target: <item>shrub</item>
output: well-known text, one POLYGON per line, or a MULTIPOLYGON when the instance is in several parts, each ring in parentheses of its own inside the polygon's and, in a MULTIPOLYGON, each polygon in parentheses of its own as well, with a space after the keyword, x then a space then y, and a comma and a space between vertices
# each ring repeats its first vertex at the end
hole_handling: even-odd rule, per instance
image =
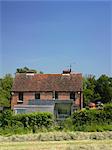
POLYGON ((33 133, 38 132, 36 131, 44 128, 48 129, 48 128, 52 127, 53 121, 53 115, 51 113, 45 112, 34 112, 36 113, 21 114, 13 116, 13 119, 22 123, 25 128, 27 128, 31 129, 33 133))
POLYGON ((70 117, 66 119, 65 120, 63 123, 64 132, 65 131, 73 131, 74 127, 73 125, 73 121, 70 117))
MULTIPOLYGON (((74 112, 71 117, 59 122, 54 122, 53 114, 46 112, 36 112, 32 113, 22 114, 13 115, 12 111, 8 110, 3 112, 2 115, 0 112, 0 135, 20 134, 24 133, 24 134, 33 132, 34 133, 42 132, 55 131, 76 131, 93 132, 112 131, 112 105, 110 104, 105 104, 103 110, 86 110, 74 112)), ((50 137, 51 139, 53 138, 51 137, 50 137)))
POLYGON ((86 124, 86 125, 97 124, 103 124, 107 123, 108 124, 112 124, 112 119, 111 115, 112 117, 112 112, 106 109, 107 110, 103 109, 105 110, 87 110, 76 112, 74 112, 72 116, 73 121, 73 125, 74 124, 77 126, 82 126, 86 124))
POLYGON ((7 126, 10 126, 11 124, 13 112, 10 110, 5 110, 7 111, 3 111, 3 112, 0 116, 0 126, 4 128, 7 126))
POLYGON ((108 103, 104 105, 104 111, 109 112, 111 112, 112 114, 112 103, 108 103))
POLYGON ((17 134, 28 133, 32 132, 34 133, 40 131, 38 132, 43 131, 44 133, 45 129, 47 132, 47 129, 51 128, 53 123, 53 115, 51 113, 43 112, 39 112, 24 114, 20 114, 14 115, 13 116, 12 111, 7 110, 9 111, 2 112, 4 113, 0 115, 0 124, 1 134, 0 132, 1 136, 3 134, 17 134))

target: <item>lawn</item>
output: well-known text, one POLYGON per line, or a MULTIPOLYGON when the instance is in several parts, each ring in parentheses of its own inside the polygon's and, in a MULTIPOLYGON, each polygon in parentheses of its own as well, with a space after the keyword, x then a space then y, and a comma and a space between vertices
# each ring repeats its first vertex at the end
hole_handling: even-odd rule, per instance
POLYGON ((82 140, 78 141, 80 140, 76 140, 74 141, 57 141, 41 142, 1 142, 0 145, 0 150, 112 150, 112 140, 82 140))

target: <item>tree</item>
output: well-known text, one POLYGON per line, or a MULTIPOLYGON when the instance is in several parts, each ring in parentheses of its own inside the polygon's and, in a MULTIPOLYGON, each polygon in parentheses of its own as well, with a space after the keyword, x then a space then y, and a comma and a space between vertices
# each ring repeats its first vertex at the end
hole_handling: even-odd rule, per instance
POLYGON ((13 79, 11 75, 10 74, 6 74, 5 77, 4 76, 1 80, 0 78, 0 106, 5 106, 6 107, 10 106, 11 91, 12 87, 13 79))
POLYGON ((25 68, 17 68, 16 73, 36 73, 43 74, 43 72, 42 71, 38 71, 34 69, 30 69, 27 67, 23 67, 25 68))
POLYGON ((91 75, 88 76, 83 78, 83 87, 84 101, 84 105, 87 106, 88 105, 91 100, 92 102, 94 95, 93 97, 94 93, 94 82, 95 78, 94 80, 95 77, 91 75))
POLYGON ((95 101, 100 99, 101 98, 99 93, 95 91, 96 84, 96 80, 94 75, 88 75, 88 76, 83 78, 83 87, 84 101, 84 105, 86 106, 91 102, 95 102, 95 101))
POLYGON ((112 78, 109 78, 109 77, 105 75, 101 75, 97 81, 96 85, 95 90, 96 91, 100 94, 101 98, 101 100, 103 103, 112 102, 112 78))

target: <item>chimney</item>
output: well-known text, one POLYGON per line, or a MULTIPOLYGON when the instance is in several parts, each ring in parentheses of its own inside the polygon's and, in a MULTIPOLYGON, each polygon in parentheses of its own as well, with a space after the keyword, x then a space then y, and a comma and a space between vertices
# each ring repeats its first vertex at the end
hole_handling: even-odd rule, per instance
POLYGON ((63 74, 70 74, 71 73, 71 69, 67 69, 69 70, 63 70, 63 74))

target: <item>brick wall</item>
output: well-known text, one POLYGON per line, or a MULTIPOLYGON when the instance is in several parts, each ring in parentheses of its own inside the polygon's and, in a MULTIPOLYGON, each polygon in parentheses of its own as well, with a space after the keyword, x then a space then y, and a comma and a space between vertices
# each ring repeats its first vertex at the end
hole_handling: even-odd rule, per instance
MULTIPOLYGON (((35 99, 35 93, 33 92, 24 92, 23 95, 23 103, 19 103, 20 104, 28 104, 28 100, 35 99)), ((19 94, 17 91, 16 94, 15 92, 13 96, 12 94, 11 104, 11 108, 13 108, 13 106, 18 104, 19 99, 19 94)))
POLYGON ((76 95, 75 104, 78 106, 82 105, 80 106, 83 107, 83 95, 81 91, 81 93, 79 92, 74 94, 76 95), (81 99, 81 105, 80 102, 80 97, 81 99))
POLYGON ((23 98, 24 96, 23 100, 23 104, 28 104, 28 101, 31 100, 35 99, 35 92, 26 92, 22 95, 24 95, 23 98))
POLYGON ((12 109, 14 105, 17 105, 18 95, 18 93, 14 93, 11 100, 11 107, 12 109))
POLYGON ((70 98, 70 93, 68 92, 59 92, 58 95, 58 99, 63 100, 69 100, 70 98))
MULTIPOLYGON (((24 92, 23 97, 23 103, 20 104, 26 104, 24 105, 28 104, 28 101, 31 100, 35 99, 35 92, 24 92)), ((41 92, 40 95, 40 99, 45 100, 52 100, 53 98, 53 92, 41 92)), ((58 99, 61 100, 69 100, 70 98, 70 93, 68 92, 58 92, 58 99)), ((17 105, 17 101, 19 100, 18 97, 19 93, 14 93, 14 95, 12 96, 11 105, 12 109, 14 105, 17 105)), ((80 92, 78 93, 76 93, 76 100, 73 102, 77 105, 80 106, 80 92)), ((83 95, 81 92, 81 103, 83 106, 83 95)))
POLYGON ((76 99, 75 100, 75 104, 80 106, 80 93, 79 92, 77 93, 76 91, 75 95, 76 99))
POLYGON ((51 92, 41 92, 40 95, 40 99, 45 100, 52 100, 53 98, 53 93, 51 92))

